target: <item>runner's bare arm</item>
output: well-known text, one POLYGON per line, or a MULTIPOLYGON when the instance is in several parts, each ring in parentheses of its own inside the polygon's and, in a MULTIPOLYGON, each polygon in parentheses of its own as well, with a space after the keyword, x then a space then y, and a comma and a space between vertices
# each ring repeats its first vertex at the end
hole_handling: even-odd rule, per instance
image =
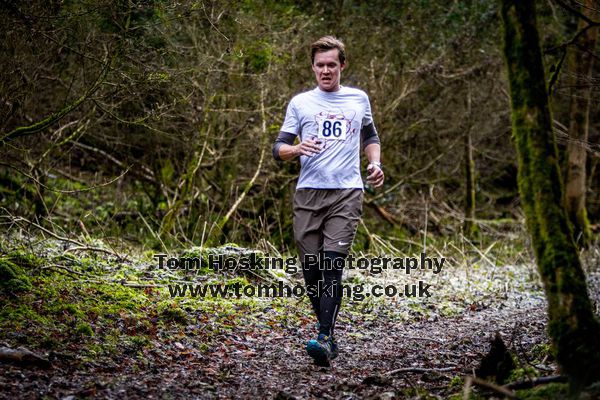
POLYGON ((280 160, 287 161, 301 155, 311 156, 320 152, 321 150, 319 143, 315 138, 310 138, 296 145, 292 145, 297 135, 295 135, 281 131, 273 146, 273 155, 276 160, 280 160))
POLYGON ((382 186, 384 181, 385 177, 384 173, 381 167, 380 158, 380 143, 373 143, 365 146, 365 152, 369 161, 369 164, 367 168, 368 175, 367 178, 367 182, 374 187, 378 187, 382 186))

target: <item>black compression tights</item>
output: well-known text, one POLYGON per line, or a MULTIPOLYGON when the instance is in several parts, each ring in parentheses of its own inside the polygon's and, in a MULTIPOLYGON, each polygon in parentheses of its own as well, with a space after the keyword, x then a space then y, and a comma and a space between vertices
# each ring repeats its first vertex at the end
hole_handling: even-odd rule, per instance
POLYGON ((319 332, 328 335, 332 335, 334 330, 335 321, 341 304, 342 290, 341 282, 344 262, 346 255, 342 253, 331 251, 325 251, 322 256, 318 265, 312 265, 307 269, 303 268, 303 273, 306 285, 316 287, 321 279, 322 281, 320 288, 325 289, 313 295, 309 295, 312 307, 319 321, 319 332))

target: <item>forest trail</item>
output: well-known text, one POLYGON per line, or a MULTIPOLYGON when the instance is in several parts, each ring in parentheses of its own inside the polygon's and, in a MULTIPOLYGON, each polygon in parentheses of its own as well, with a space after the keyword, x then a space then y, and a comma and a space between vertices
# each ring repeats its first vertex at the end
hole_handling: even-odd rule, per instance
MULTIPOLYGON (((132 261, 120 261, 110 254, 97 254, 92 257, 65 257, 63 247, 47 240, 34 244, 29 255, 19 252, 19 242, 5 242, 6 259, 29 271, 27 290, 3 295, 0 345, 15 348, 23 346, 49 359, 53 366, 49 369, 0 364, 0 398, 114 399, 265 398, 291 399, 408 398, 462 398, 464 375, 472 375, 490 348, 490 343, 498 331, 517 364, 510 381, 558 374, 546 333, 546 302, 534 265, 523 263, 505 264, 495 253, 449 254, 447 264, 438 275, 426 270, 407 272, 388 270, 380 272, 348 270, 344 278, 346 283, 365 285, 384 284, 397 286, 424 281, 432 285, 431 298, 345 298, 335 331, 341 351, 331 368, 316 367, 305 351, 306 342, 317 334, 306 296, 285 298, 209 298, 171 297, 165 286, 172 282, 223 283, 241 282, 249 286, 274 278, 301 285, 301 270, 260 278, 238 272, 204 272, 198 275, 158 268, 151 255, 131 256, 132 261), (58 263, 61 269, 48 269, 58 263)), ((600 305, 600 272, 588 271, 588 284, 593 301, 600 305)), ((218 253, 233 250, 230 246, 211 250, 218 253)), ((596 265, 593 256, 585 264, 596 265)))
MULTIPOLYGON (((2 379, 3 397, 7 398, 47 396, 64 399, 87 397, 118 399, 174 398, 278 398, 282 399, 323 398, 411 398, 424 389, 443 398, 462 391, 462 384, 448 388, 453 378, 471 373, 489 348, 489 341, 497 330, 501 333, 510 349, 517 352, 518 359, 535 359, 534 346, 547 343, 545 332, 545 302, 541 296, 523 302, 484 308, 478 307, 457 316, 410 322, 397 322, 384 315, 365 314, 363 318, 341 314, 337 333, 342 352, 331 368, 317 368, 305 353, 304 346, 315 327, 306 317, 300 329, 281 326, 233 326, 230 332, 221 334, 212 348, 202 351, 201 336, 187 336, 176 342, 165 343, 138 359, 133 355, 123 354, 107 360, 82 364, 58 358, 53 369, 49 371, 5 367, 2 379), (387 374, 395 369, 417 367, 431 369, 453 369, 443 372, 405 373, 387 374)), ((201 325, 190 329, 202 330, 201 325)))
MULTIPOLYGON (((231 362, 230 380, 223 394, 227 396, 242 395, 246 397, 313 398, 399 398, 412 397, 416 394, 414 388, 426 388, 433 393, 437 392, 444 398, 451 393, 446 390, 453 377, 471 373, 485 353, 489 350, 489 340, 497 330, 513 344, 523 351, 528 352, 537 344, 544 344, 547 340, 544 332, 545 318, 544 304, 540 301, 523 308, 497 310, 489 309, 469 312, 459 317, 409 323, 392 322, 383 317, 370 321, 346 321, 340 325, 339 333, 342 352, 331 368, 319 368, 313 365, 304 350, 305 341, 311 337, 310 325, 301 331, 273 332, 265 335, 265 346, 255 347, 256 353, 231 362), (415 368, 452 370, 439 373, 433 371, 424 373, 400 371, 394 374, 388 374, 398 369, 415 368)), ((222 368, 229 364, 217 362, 215 366, 222 368)), ((463 387, 455 388, 453 392, 459 392, 463 387)))

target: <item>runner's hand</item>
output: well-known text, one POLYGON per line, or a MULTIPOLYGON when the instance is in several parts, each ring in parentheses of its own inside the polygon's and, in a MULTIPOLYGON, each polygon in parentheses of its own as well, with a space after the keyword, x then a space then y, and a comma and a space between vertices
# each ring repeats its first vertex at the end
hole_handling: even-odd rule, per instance
POLYGON ((320 148, 321 141, 314 137, 312 137, 299 144, 295 146, 296 148, 296 155, 303 155, 311 157, 315 154, 319 154, 321 151, 321 146, 320 148))
POLYGON ((367 179, 367 183, 376 188, 382 186, 385 178, 383 171, 380 166, 372 163, 367 166, 367 172, 368 174, 367 179))

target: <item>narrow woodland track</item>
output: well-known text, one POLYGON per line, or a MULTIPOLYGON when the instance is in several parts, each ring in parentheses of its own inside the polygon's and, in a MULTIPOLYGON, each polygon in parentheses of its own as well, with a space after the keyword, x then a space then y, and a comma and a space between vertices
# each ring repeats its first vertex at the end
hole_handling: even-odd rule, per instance
POLYGON ((444 398, 453 392, 446 390, 453 377, 471 373, 489 347, 489 341, 498 330, 508 345, 523 360, 535 345, 546 343, 545 326, 545 302, 541 299, 527 302, 523 307, 475 309, 454 317, 403 323, 394 322, 384 317, 366 319, 341 317, 338 332, 342 352, 331 369, 314 367, 303 349, 306 340, 311 337, 313 326, 309 321, 300 329, 240 326, 220 338, 220 344, 203 352, 196 351, 202 344, 192 340, 171 352, 151 351, 142 359, 120 356, 106 362, 76 364, 57 358, 54 369, 47 371, 5 367, 0 380, 3 388, 1 396, 5 398, 36 398, 45 396, 70 399, 82 397, 111 398, 299 398, 410 398, 416 386, 444 398), (422 372, 402 371, 392 374, 395 369, 421 368, 433 370, 422 372), (432 369, 446 369, 438 373, 432 369))

